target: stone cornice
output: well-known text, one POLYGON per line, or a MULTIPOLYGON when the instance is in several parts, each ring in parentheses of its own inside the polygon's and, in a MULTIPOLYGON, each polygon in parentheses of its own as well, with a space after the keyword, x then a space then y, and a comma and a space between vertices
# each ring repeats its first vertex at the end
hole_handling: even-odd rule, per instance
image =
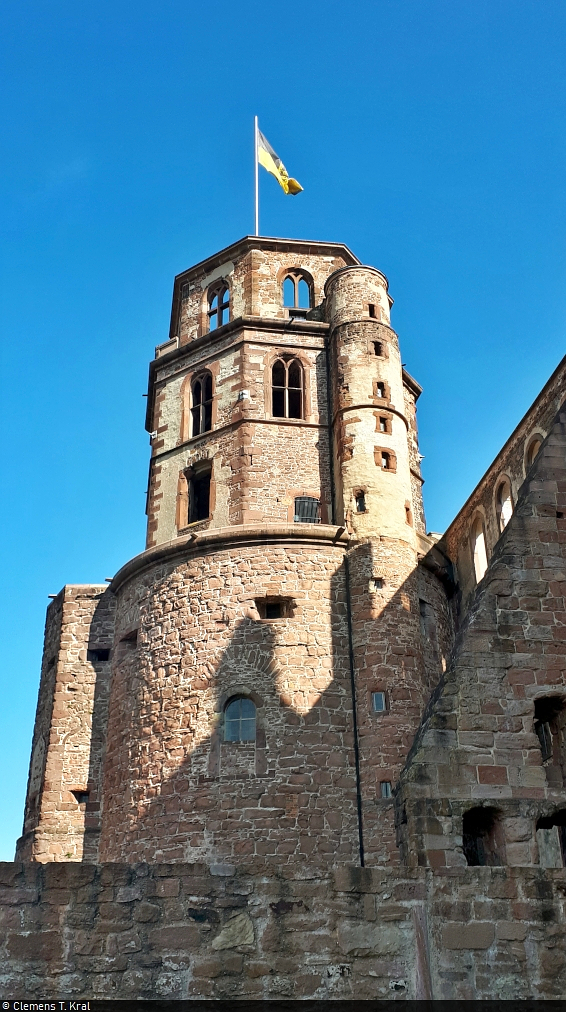
POLYGON ((114 594, 129 580, 144 570, 156 564, 168 561, 178 556, 182 559, 224 550, 230 546, 279 545, 314 546, 339 546, 346 550, 350 540, 344 526, 292 523, 294 524, 252 524, 196 531, 148 549, 127 562, 111 580, 110 589, 114 594))

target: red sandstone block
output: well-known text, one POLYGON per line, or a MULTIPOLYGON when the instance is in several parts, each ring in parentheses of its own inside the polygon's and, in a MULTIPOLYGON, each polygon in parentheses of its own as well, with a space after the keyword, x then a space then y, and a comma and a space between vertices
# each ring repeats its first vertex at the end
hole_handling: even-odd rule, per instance
POLYGON ((482 784, 496 784, 498 785, 507 784, 508 780, 508 773, 506 768, 497 766, 478 766, 478 781, 482 784))

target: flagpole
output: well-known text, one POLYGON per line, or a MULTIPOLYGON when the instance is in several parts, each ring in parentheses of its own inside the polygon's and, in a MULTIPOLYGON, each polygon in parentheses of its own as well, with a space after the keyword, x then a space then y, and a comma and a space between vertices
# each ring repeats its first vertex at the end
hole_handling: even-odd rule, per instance
POLYGON ((256 115, 254 121, 254 137, 255 159, 255 235, 259 237, 259 174, 258 151, 258 117, 256 115))

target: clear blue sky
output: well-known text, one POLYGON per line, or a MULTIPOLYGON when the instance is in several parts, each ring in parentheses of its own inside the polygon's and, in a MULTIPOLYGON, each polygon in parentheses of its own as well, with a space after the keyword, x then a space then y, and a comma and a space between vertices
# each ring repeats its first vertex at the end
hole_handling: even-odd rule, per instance
POLYGON ((444 529, 564 353, 566 322, 566 152, 565 148, 566 6, 562 0, 359 0, 354 5, 332 0, 294 4, 153 2, 5 0, 2 24, 0 204, 4 435, 2 673, 0 720, 0 857, 10 860, 20 832, 47 598, 65 583, 102 581, 143 548, 148 439, 143 427, 147 368, 154 346, 167 338, 173 275, 253 230, 253 115, 305 193, 286 198, 272 178, 262 173, 261 234, 346 242, 360 258, 388 274, 405 364, 422 385, 420 429, 429 530, 444 529))

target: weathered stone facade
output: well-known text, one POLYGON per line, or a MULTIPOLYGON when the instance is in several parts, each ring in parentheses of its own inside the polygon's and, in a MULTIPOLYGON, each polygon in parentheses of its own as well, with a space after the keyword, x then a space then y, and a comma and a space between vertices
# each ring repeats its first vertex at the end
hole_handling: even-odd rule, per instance
POLYGON ((69 931, 79 905, 87 926, 71 955, 46 957, 55 990, 68 978, 77 993, 105 996, 235 997, 490 998, 495 968, 507 998, 565 996, 564 966, 554 951, 564 888, 566 726, 566 519, 566 361, 562 362, 443 538, 426 534, 416 416, 420 386, 402 367, 386 279, 343 246, 247 237, 175 279, 170 340, 157 348, 150 370, 147 427, 152 439, 146 551, 123 566, 109 586, 65 587, 50 606, 23 835, 16 854, 25 862, 83 862, 83 871, 6 865, 7 901, 28 881, 33 891, 24 928, 7 912, 7 957, 16 980, 36 933, 38 950, 47 952, 52 882, 69 931), (255 714, 254 733, 229 736, 227 706, 244 699, 255 714), (298 303, 298 278, 308 293, 308 306, 298 303), (282 297, 292 279, 295 301, 282 297))

